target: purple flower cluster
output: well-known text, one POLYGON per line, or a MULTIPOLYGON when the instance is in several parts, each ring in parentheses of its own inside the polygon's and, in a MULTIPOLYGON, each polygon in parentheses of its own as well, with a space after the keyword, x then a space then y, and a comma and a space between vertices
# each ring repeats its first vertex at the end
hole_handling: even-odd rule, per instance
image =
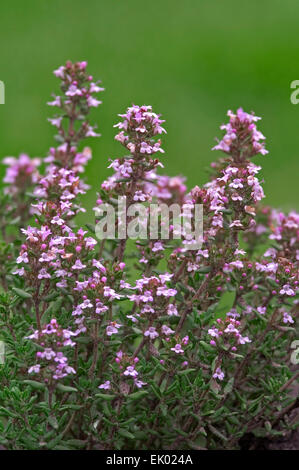
POLYGON ((237 345, 243 345, 252 341, 246 336, 242 336, 240 329, 243 327, 240 321, 236 319, 241 316, 235 311, 233 311, 228 313, 225 320, 219 319, 217 321, 217 326, 214 326, 208 330, 208 333, 211 338, 210 343, 212 346, 216 346, 219 341, 227 348, 234 352, 237 350, 237 345))
POLYGON ((142 154, 151 155, 160 152, 164 153, 164 150, 162 149, 160 140, 155 142, 154 137, 163 133, 166 133, 165 129, 160 125, 165 121, 161 120, 159 115, 152 112, 152 106, 139 106, 135 105, 128 108, 126 114, 118 114, 124 120, 113 126, 118 128, 121 131, 116 135, 115 139, 122 143, 133 154, 142 154))
POLYGON ((70 374, 74 374, 77 372, 68 363, 68 358, 66 357, 61 349, 65 346, 73 347, 75 344, 71 338, 76 335, 69 330, 61 328, 56 319, 52 319, 49 324, 45 325, 41 330, 42 331, 37 330, 26 338, 37 343, 43 350, 36 353, 36 357, 37 363, 29 368, 28 373, 40 374, 47 383, 52 378, 55 380, 62 379, 70 374))
POLYGON ((11 157, 6 157, 3 161, 4 164, 8 166, 3 182, 8 185, 4 191, 10 194, 23 193, 29 188, 37 182, 39 177, 39 173, 37 169, 40 165, 41 162, 39 158, 30 159, 28 155, 24 154, 20 154, 19 158, 11 157))
POLYGON ((94 82, 93 77, 86 72, 87 62, 72 63, 68 61, 65 66, 60 67, 54 71, 55 76, 61 80, 61 89, 64 95, 60 96, 54 95, 53 101, 48 103, 48 105, 60 108, 61 113, 48 121, 58 129, 58 135, 65 144, 64 161, 64 166, 69 166, 70 162, 72 158, 70 150, 72 145, 76 145, 82 138, 100 136, 95 131, 95 126, 91 126, 86 117, 88 115, 90 108, 97 107, 102 103, 94 95, 105 90, 99 86, 99 82, 94 82), (69 122, 68 132, 63 126, 65 115, 69 122), (79 121, 80 125, 77 129, 74 125, 75 121, 79 121))
POLYGON ((248 158, 258 154, 259 153, 263 155, 267 154, 268 152, 265 147, 263 142, 265 138, 261 132, 257 130, 256 122, 261 119, 253 114, 249 114, 245 112, 240 107, 235 114, 230 110, 227 114, 230 119, 228 124, 223 124, 220 128, 226 132, 223 138, 212 150, 220 150, 232 156, 236 161, 248 158))
MULTIPOLYGON (((122 143, 130 152, 131 156, 116 159, 112 161, 108 168, 113 168, 115 173, 102 183, 102 188, 105 192, 104 197, 107 200, 115 195, 125 195, 129 198, 129 202, 143 202, 147 200, 151 200, 156 191, 155 181, 157 177, 155 169, 159 166, 163 166, 158 159, 151 157, 158 152, 165 153, 161 148, 161 140, 155 141, 155 136, 167 132, 160 126, 164 121, 159 118, 152 110, 150 106, 134 106, 127 109, 126 114, 120 114, 124 120, 114 126, 122 130, 116 136, 116 140, 122 143)), ((103 199, 98 199, 97 204, 101 204, 103 199)))

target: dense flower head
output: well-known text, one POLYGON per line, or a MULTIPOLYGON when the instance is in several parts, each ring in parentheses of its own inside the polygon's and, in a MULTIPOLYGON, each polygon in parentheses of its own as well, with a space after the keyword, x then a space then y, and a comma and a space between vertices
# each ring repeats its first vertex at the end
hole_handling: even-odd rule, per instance
MULTIPOLYGON (((120 384, 120 389, 130 390, 126 384, 132 383, 134 387, 141 388, 148 384, 144 382, 140 379, 139 373, 136 367, 140 360, 135 356, 130 355, 120 350, 116 352, 115 362, 118 366, 119 371, 121 380, 125 380, 125 382, 121 381, 120 384)), ((102 385, 98 388, 104 388, 102 385)))
POLYGON ((72 338, 76 334, 71 331, 63 328, 59 325, 56 319, 52 319, 49 323, 43 326, 41 330, 37 330, 25 339, 30 339, 39 344, 43 351, 39 350, 36 354, 36 359, 38 363, 30 367, 28 373, 42 374, 47 382, 51 377, 55 380, 61 379, 70 374, 74 374, 76 373, 73 367, 68 364, 68 359, 64 354, 61 348, 65 346, 75 347, 75 344, 72 338))
POLYGON ((5 191, 10 194, 23 193, 31 186, 37 182, 39 177, 39 173, 37 169, 40 166, 41 160, 38 158, 31 159, 28 155, 24 154, 20 154, 19 158, 11 157, 6 157, 3 161, 4 164, 8 166, 3 182, 10 185, 6 187, 5 191))
POLYGON ((58 148, 52 147, 50 148, 48 156, 45 158, 45 162, 52 164, 47 168, 51 168, 55 163, 59 162, 60 166, 66 168, 70 167, 71 170, 75 173, 81 173, 85 171, 85 167, 87 163, 92 157, 91 151, 89 147, 85 147, 81 152, 77 151, 77 147, 73 146, 69 148, 67 144, 64 143, 57 147, 58 148))
POLYGON ((81 62, 73 63, 68 61, 65 66, 60 67, 54 71, 55 76, 61 80, 61 89, 64 95, 60 96, 54 95, 54 100, 47 104, 59 108, 59 113, 49 120, 52 125, 57 128, 58 132, 57 140, 62 143, 57 150, 51 149, 48 161, 57 160, 64 166, 82 171, 82 167, 90 157, 87 151, 78 152, 77 147, 80 140, 89 137, 97 137, 101 134, 96 133, 95 128, 97 127, 91 125, 88 120, 88 115, 91 108, 97 107, 102 103, 94 96, 105 89, 99 86, 100 81, 94 82, 92 76, 86 72, 87 62, 81 62))
MULTIPOLYGON (((160 141, 155 141, 155 136, 166 131, 161 126, 162 120, 152 110, 149 106, 134 106, 128 109, 127 113, 119 116, 123 117, 123 121, 115 125, 122 131, 115 137, 130 151, 130 155, 112 160, 108 167, 114 169, 114 174, 102 183, 100 191, 94 209, 97 217, 101 212, 101 207, 103 203, 112 203, 119 197, 126 199, 126 206, 130 207, 131 204, 149 202, 165 202, 170 205, 172 202, 182 204, 185 195, 186 189, 183 178, 162 176, 157 174, 157 167, 164 167, 157 158, 152 156, 158 151, 162 152, 160 145, 160 141)), ((139 222, 144 225, 145 230, 149 227, 145 218, 139 222)), ((145 210, 148 214, 150 209, 149 206, 145 210)), ((118 217, 119 223, 121 223, 121 217, 118 217)), ((97 223, 100 220, 96 218, 97 223)), ((118 229, 121 228, 118 224, 118 229)))
POLYGON ((85 114, 86 112, 86 108, 91 107, 97 107, 101 102, 97 101, 93 96, 94 93, 98 93, 104 90, 104 89, 98 86, 99 80, 95 83, 92 76, 88 74, 86 70, 87 66, 87 62, 82 62, 72 63, 71 61, 67 61, 65 66, 61 66, 56 70, 54 71, 54 75, 61 80, 61 88, 66 98, 55 97, 55 103, 48 103, 51 105, 61 107, 70 105, 74 103, 81 105, 83 111, 85 105, 85 114))
POLYGON ((148 316, 152 318, 161 315, 161 313, 165 311, 165 307, 171 301, 169 300, 177 294, 177 290, 167 286, 174 274, 166 273, 158 276, 144 277, 136 281, 136 285, 132 288, 137 292, 128 295, 128 299, 132 301, 136 304, 137 310, 141 310, 139 316, 148 316))
POLYGON ((126 114, 118 114, 123 120, 114 126, 121 130, 120 131, 115 138, 130 150, 131 153, 149 155, 159 152, 165 153, 160 146, 161 144, 160 140, 156 141, 154 139, 155 136, 166 132, 164 128, 160 125, 165 121, 160 119, 160 116, 154 113, 151 106, 142 106, 134 105, 128 108, 126 114))
POLYGON ((123 121, 114 126, 123 129, 116 137, 130 152, 131 156, 116 159, 112 161, 108 168, 113 168, 115 174, 102 183, 102 189, 111 196, 113 192, 120 194, 129 194, 132 190, 131 198, 135 198, 135 202, 138 194, 144 194, 145 199, 150 199, 152 196, 146 185, 147 180, 156 179, 156 168, 163 165, 155 158, 150 157, 158 151, 164 153, 160 146, 161 142, 154 139, 156 135, 166 131, 160 125, 163 121, 159 119, 159 116, 152 112, 151 106, 138 106, 128 107, 127 114, 121 114, 123 121))
POLYGON ((244 162, 239 166, 227 163, 226 167, 220 170, 220 175, 214 178, 200 189, 197 185, 186 197, 182 208, 187 205, 191 208, 198 204, 202 204, 203 208, 204 221, 205 229, 203 235, 203 242, 222 236, 226 233, 251 231, 256 224, 256 206, 265 196, 261 183, 257 176, 261 168, 251 162, 244 162))
POLYGON ((214 326, 208 330, 208 335, 212 338, 211 343, 212 345, 216 345, 215 340, 220 341, 227 347, 234 351, 236 350, 236 345, 243 345, 252 341, 246 336, 243 336, 241 332, 242 324, 239 320, 240 315, 236 311, 232 311, 227 314, 227 318, 223 321, 218 319, 217 326, 218 327, 214 326))
POLYGON ((44 283, 45 290, 49 290, 52 284, 57 288, 64 288, 70 285, 75 285, 78 272, 83 270, 87 267, 81 262, 80 257, 86 257, 94 249, 97 242, 91 237, 86 236, 86 231, 79 229, 76 234, 70 230, 63 222, 59 222, 60 219, 54 217, 50 226, 44 225, 39 228, 30 226, 26 229, 22 229, 22 233, 26 236, 26 243, 23 244, 19 255, 16 261, 18 266, 14 273, 25 278, 28 283, 32 285, 40 284, 44 283))
POLYGON ((144 186, 144 193, 149 195, 153 198, 160 202, 166 203, 170 205, 174 203, 182 204, 184 200, 186 193, 187 188, 185 182, 187 178, 180 176, 176 176, 160 175, 153 171, 146 174, 146 180, 144 186))
POLYGON ((253 114, 249 114, 245 112, 240 107, 235 114, 229 110, 227 114, 230 119, 228 124, 223 124, 220 128, 226 132, 223 138, 212 150, 220 150, 232 156, 237 161, 252 157, 260 153, 260 154, 264 155, 268 153, 263 142, 265 138, 261 132, 257 130, 256 122, 261 119, 253 114))
POLYGON ((31 206, 35 208, 36 213, 44 216, 46 222, 54 223, 52 218, 54 217, 67 220, 71 218, 79 212, 83 212, 86 211, 75 202, 78 195, 85 194, 88 187, 73 170, 69 170, 65 168, 59 168, 56 166, 51 164, 47 169, 47 173, 44 177, 40 178, 39 182, 34 191, 34 195, 38 198, 39 202, 31 206))
MULTIPOLYGON (((271 231, 270 238, 271 240, 275 240, 280 247, 280 253, 283 257, 283 252, 286 257, 291 254, 294 261, 298 261, 299 257, 299 214, 292 210, 288 215, 273 209, 270 216, 270 227, 271 231)), ((279 254, 279 250, 277 250, 278 255, 279 254)))

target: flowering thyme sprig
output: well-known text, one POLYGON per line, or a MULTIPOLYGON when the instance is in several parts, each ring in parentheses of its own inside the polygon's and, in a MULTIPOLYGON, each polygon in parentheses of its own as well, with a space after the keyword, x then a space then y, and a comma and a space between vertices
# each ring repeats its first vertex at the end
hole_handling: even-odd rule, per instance
POLYGON ((244 112, 242 108, 239 108, 235 114, 229 110, 227 114, 230 119, 228 124, 223 124, 220 128, 226 132, 223 138, 212 150, 220 150, 232 156, 235 162, 250 158, 259 153, 263 155, 267 154, 268 152, 265 148, 264 143, 265 137, 261 132, 257 130, 256 122, 262 118, 244 112))
MULTIPOLYGON (((88 269, 90 253, 94 249, 97 242, 92 238, 86 236, 87 232, 81 229, 76 232, 69 224, 70 220, 82 209, 75 201, 77 196, 85 193, 87 186, 79 179, 79 173, 83 171, 84 166, 91 157, 91 153, 87 148, 81 152, 77 150, 77 145, 81 139, 90 136, 93 129, 88 123, 87 116, 90 108, 97 106, 101 103, 92 96, 102 90, 86 72, 86 62, 76 63, 67 62, 66 66, 60 67, 54 74, 61 79, 61 88, 65 95, 56 98, 51 104, 57 106, 61 109, 61 115, 50 120, 58 128, 60 145, 57 149, 52 148, 46 160, 49 164, 45 176, 41 177, 33 194, 39 199, 37 203, 32 204, 40 227, 29 227, 22 230, 26 237, 26 241, 23 245, 17 261, 18 268, 13 272, 23 277, 27 286, 34 290, 33 299, 38 331, 42 332, 42 318, 47 309, 46 297, 53 292, 53 288, 65 290, 74 288, 82 270, 88 269)), ((87 329, 83 324, 84 318, 75 323, 76 335, 87 329)))
POLYGON ((68 363, 68 359, 64 354, 62 348, 65 346, 75 347, 75 343, 72 341, 72 337, 76 335, 71 331, 60 327, 56 319, 52 319, 49 324, 45 325, 41 330, 37 330, 26 338, 34 341, 39 344, 43 351, 37 351, 36 356, 37 364, 29 367, 28 374, 39 374, 47 384, 51 385, 52 380, 56 381, 76 372, 68 363))
POLYGON ((60 109, 60 114, 48 120, 58 129, 58 140, 63 143, 54 154, 52 153, 50 159, 57 159, 64 167, 68 168, 73 165, 76 155, 74 155, 74 148, 76 148, 79 141, 87 137, 96 137, 100 135, 95 132, 95 126, 90 125, 87 117, 91 108, 97 107, 102 103, 94 96, 105 89, 98 86, 99 82, 94 82, 93 77, 86 72, 87 62, 71 63, 69 60, 65 65, 54 71, 55 76, 61 79, 61 84, 62 96, 54 96, 54 101, 47 103, 60 109))
POLYGON ((11 157, 7 157, 3 159, 3 163, 7 166, 5 175, 3 181, 5 183, 4 192, 4 196, 1 200, 0 212, 2 216, 0 223, 2 233, 6 238, 6 230, 12 224, 18 228, 22 227, 27 223, 31 216, 33 211, 30 205, 32 195, 31 194, 40 177, 38 169, 41 163, 40 158, 35 158, 31 159, 27 154, 21 154, 19 158, 11 157))

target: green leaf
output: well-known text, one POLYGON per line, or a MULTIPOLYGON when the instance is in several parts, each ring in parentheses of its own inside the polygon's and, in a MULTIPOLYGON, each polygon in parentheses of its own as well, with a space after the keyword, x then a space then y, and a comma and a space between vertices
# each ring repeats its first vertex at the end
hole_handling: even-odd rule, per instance
POLYGON ((32 298, 32 295, 31 294, 27 292, 22 289, 21 289, 14 287, 12 289, 20 298, 27 299, 32 298))
POLYGON ((44 300, 47 302, 49 302, 57 298, 59 294, 58 292, 54 292, 50 294, 45 297, 44 300))
POLYGON ((206 350, 208 352, 214 352, 215 354, 215 350, 214 347, 213 347, 209 344, 201 340, 200 343, 204 350, 206 350))
POLYGON ((75 337, 75 342, 82 344, 87 344, 91 343, 91 341, 90 337, 77 337, 76 339, 75 337))
POLYGON ((57 389, 63 392, 76 392, 79 391, 75 388, 70 386, 68 386, 62 384, 58 384, 57 387, 57 389))
POLYGON ((54 315, 56 315, 60 310, 64 301, 64 297, 62 296, 61 296, 54 302, 51 308, 51 313, 54 315))
POLYGON ((232 377, 227 383, 224 388, 224 394, 226 395, 230 393, 231 393, 231 392, 233 388, 234 381, 234 377, 232 377))
POLYGON ((142 332, 143 331, 138 328, 133 326, 132 329, 136 334, 141 334, 142 332))
POLYGON ((59 426, 56 417, 50 415, 48 418, 48 421, 51 426, 56 430, 57 430, 59 426))
POLYGON ((177 284, 180 289, 185 293, 189 294, 190 291, 189 290, 187 286, 180 282, 177 283, 177 284))
POLYGON ((135 436, 131 433, 128 431, 124 429, 120 429, 119 431, 119 435, 120 435, 125 438, 134 439, 135 439, 135 436))
POLYGON ((265 429, 269 432, 271 431, 272 427, 270 422, 269 421, 265 421, 264 425, 265 423, 265 429))
MULTIPOLYGON (((212 379, 210 382, 210 389, 214 391, 213 392, 217 394, 218 395, 221 390, 221 387, 220 386, 215 379, 212 379)), ((214 413, 214 410, 213 411, 214 413)))
POLYGON ((161 412, 162 410, 162 414, 165 418, 167 415, 168 411, 168 407, 165 403, 161 403, 160 406, 161 412))
POLYGON ((203 273, 209 273, 211 271, 211 267, 209 266, 204 266, 200 268, 197 271, 197 272, 205 274, 203 273))
POLYGON ((23 383, 27 385, 29 385, 33 388, 36 389, 43 390, 47 387, 46 386, 44 383, 36 382, 38 381, 28 380, 24 380, 23 383))
POLYGON ((162 396, 159 388, 155 382, 151 382, 151 388, 156 397, 160 400, 162 396))
POLYGON ((230 291, 227 291, 223 293, 217 306, 216 313, 216 317, 219 318, 223 318, 231 309, 233 305, 235 300, 236 292, 234 291, 228 292, 230 291))
POLYGON ((212 425, 208 425, 209 430, 216 436, 225 441, 227 441, 228 440, 226 436, 219 431, 213 426, 212 425))
POLYGON ((71 446, 77 448, 82 448, 86 445, 86 441, 84 440, 75 439, 71 439, 64 442, 69 446, 71 446))
POLYGON ((104 400, 110 401, 116 398, 116 395, 114 394, 110 394, 99 393, 95 394, 95 396, 96 398, 100 398, 104 400))
POLYGON ((266 278, 268 282, 272 287, 277 288, 277 284, 275 280, 269 277, 266 278))
POLYGON ((129 395, 128 394, 128 398, 132 400, 136 400, 141 398, 146 395, 148 395, 148 391, 142 390, 135 392, 129 395))
POLYGON ((196 371, 196 369, 194 368, 188 368, 190 369, 186 369, 178 372, 178 375, 186 375, 192 372, 196 371))

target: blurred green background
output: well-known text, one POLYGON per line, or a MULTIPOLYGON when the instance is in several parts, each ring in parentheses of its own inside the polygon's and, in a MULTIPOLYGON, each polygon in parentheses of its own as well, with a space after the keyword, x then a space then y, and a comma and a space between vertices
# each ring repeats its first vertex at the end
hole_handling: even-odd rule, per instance
MULTIPOLYGON (((138 0, 14 0, 1 3, 0 56, 0 79, 6 84, 6 104, 0 106, 1 125, 0 130, 1 147, 0 156, 17 155, 24 150, 32 156, 45 156, 52 143, 53 129, 46 119, 54 110, 46 106, 52 92, 58 92, 58 81, 51 72, 67 60, 88 60, 90 73, 101 79, 106 90, 102 95, 103 105, 93 112, 92 117, 98 124, 102 137, 88 141, 93 150, 93 158, 88 167, 88 181, 95 190, 110 172, 107 168, 107 158, 122 155, 123 149, 114 139, 117 114, 131 104, 152 104, 155 111, 164 115, 168 132, 163 145, 166 151, 164 161, 166 173, 172 175, 184 173, 189 187, 206 182, 205 167, 220 154, 210 151, 215 137, 221 135, 219 125, 226 120, 226 111, 241 106, 263 117, 260 127, 267 137, 268 156, 255 158, 255 162, 262 164, 267 202, 286 210, 298 207, 299 133, 299 107, 290 103, 290 82, 299 78, 299 4, 298 0, 253 0, 249 2, 233 0, 153 0, 149 2, 138 0)), ((90 212, 83 217, 89 218, 95 197, 94 191, 84 197, 90 212)))

